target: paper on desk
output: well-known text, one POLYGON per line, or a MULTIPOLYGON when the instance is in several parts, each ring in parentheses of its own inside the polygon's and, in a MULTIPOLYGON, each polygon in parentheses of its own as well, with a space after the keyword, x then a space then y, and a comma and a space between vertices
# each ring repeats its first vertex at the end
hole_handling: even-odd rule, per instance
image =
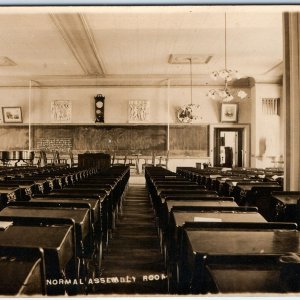
POLYGON ((13 225, 13 222, 11 221, 0 221, 0 230, 4 230, 13 225))
POLYGON ((218 218, 214 218, 198 217, 194 217, 194 222, 222 222, 222 219, 218 218))

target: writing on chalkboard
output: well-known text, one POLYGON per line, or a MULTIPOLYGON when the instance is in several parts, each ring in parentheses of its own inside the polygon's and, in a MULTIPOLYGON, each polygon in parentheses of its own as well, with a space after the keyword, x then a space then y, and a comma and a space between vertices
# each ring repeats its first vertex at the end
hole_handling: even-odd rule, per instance
POLYGON ((67 151, 71 150, 73 146, 72 139, 70 138, 39 138, 37 142, 36 148, 42 150, 51 151, 55 150, 62 151, 67 151))

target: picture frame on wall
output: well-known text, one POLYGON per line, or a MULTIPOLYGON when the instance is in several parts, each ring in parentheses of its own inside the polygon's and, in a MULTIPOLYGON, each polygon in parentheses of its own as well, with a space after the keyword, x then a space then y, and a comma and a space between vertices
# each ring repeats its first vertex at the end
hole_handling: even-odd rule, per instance
POLYGON ((237 122, 238 120, 238 104, 233 104, 223 103, 221 106, 221 122, 237 122))
POLYGON ((23 122, 22 117, 22 112, 21 107, 17 106, 18 107, 2 107, 3 122, 6 123, 21 123, 23 122))

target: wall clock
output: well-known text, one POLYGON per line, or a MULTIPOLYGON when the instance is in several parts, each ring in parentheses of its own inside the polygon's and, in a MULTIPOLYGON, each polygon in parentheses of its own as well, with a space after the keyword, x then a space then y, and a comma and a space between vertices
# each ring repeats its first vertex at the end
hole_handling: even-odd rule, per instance
POLYGON ((98 123, 104 123, 104 104, 105 98, 102 94, 98 94, 98 95, 94 97, 95 101, 95 122, 98 123))

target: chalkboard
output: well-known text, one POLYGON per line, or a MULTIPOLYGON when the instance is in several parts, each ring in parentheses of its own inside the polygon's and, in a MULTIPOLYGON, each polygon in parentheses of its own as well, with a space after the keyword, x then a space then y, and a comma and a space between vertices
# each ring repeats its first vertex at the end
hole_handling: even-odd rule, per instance
POLYGON ((194 125, 188 124, 185 126, 180 125, 176 126, 170 126, 169 141, 170 153, 174 155, 187 155, 191 156, 195 155, 200 156, 208 156, 208 146, 209 148, 208 139, 208 125, 194 125))
POLYGON ((166 150, 166 126, 146 126, 142 125, 136 126, 85 126, 77 125, 75 126, 39 126, 34 129, 34 145, 37 146, 41 143, 42 138, 45 144, 45 138, 58 140, 62 144, 62 140, 66 141, 71 139, 72 149, 75 150, 103 150, 107 151, 130 150, 166 150))
MULTIPOLYGON (((158 152, 167 150, 168 129, 166 125, 106 125, 101 126, 95 125, 31 125, 32 149, 54 150, 65 151, 73 150, 80 151, 102 151, 106 152, 113 151, 139 150, 141 153, 152 151, 158 152)), ((169 145, 170 155, 199 156, 208 156, 208 125, 196 125, 188 124, 186 125, 171 125, 169 131, 169 145)), ((0 126, 0 133, 2 145, 2 150, 10 150, 27 149, 29 143, 28 126, 0 126)))
POLYGON ((0 149, 3 150, 24 150, 28 149, 29 145, 29 132, 28 127, 12 126, 2 126, 4 127, 0 127, 0 140, 1 144, 0 149))

